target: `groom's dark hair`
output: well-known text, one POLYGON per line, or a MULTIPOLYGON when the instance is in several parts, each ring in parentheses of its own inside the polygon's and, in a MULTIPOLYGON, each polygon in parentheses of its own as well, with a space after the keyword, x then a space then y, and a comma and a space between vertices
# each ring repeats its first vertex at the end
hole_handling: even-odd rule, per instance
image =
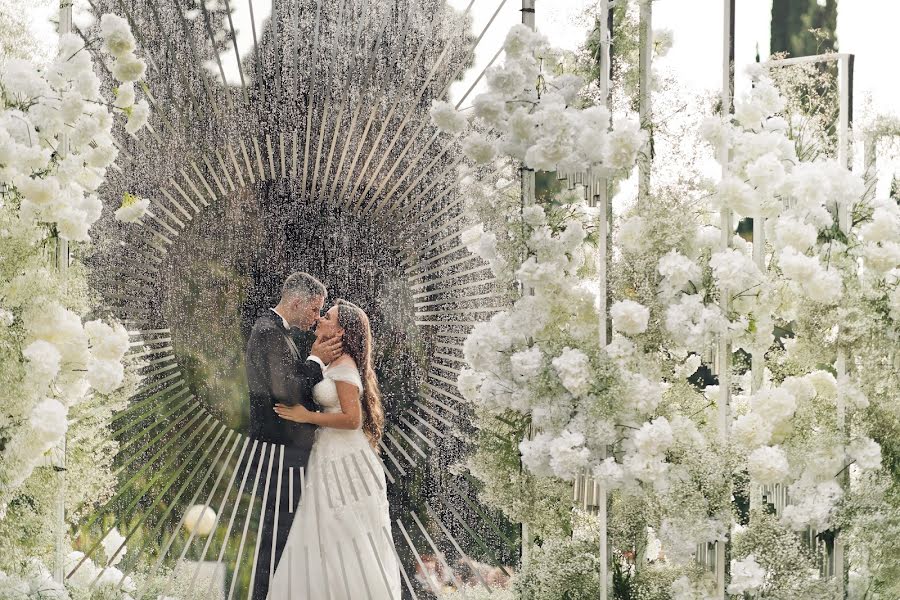
POLYGON ((305 272, 295 272, 288 277, 285 281, 282 288, 282 298, 289 296, 299 297, 305 300, 320 296, 327 297, 327 291, 325 286, 319 280, 305 272))

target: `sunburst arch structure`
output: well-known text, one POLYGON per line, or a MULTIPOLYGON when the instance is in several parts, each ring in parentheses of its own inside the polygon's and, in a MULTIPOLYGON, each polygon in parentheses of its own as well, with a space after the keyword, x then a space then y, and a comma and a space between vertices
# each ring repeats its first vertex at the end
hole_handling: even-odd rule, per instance
MULTIPOLYGON (((185 262, 204 256, 213 274, 240 245, 258 244, 268 271, 241 289, 244 296, 258 292, 261 298, 222 318, 236 321, 271 298, 273 283, 289 271, 320 265, 343 291, 365 294, 364 272, 378 271, 379 293, 365 298, 376 311, 383 302, 401 313, 401 334, 416 337, 400 350, 417 354, 417 367, 400 372, 413 381, 405 396, 390 405, 380 464, 390 482, 394 541, 403 566, 404 597, 424 597, 437 590, 413 576, 433 559, 457 582, 456 564, 468 565, 474 577, 487 585, 468 554, 474 548, 482 559, 500 565, 516 562, 519 540, 507 522, 477 502, 472 478, 447 469, 465 451, 468 413, 454 382, 464 362, 461 344, 471 326, 499 310, 510 296, 495 284, 488 266, 461 245, 458 234, 467 224, 457 183, 462 156, 454 138, 438 132, 427 116, 432 99, 444 97, 471 62, 475 49, 507 0, 498 0, 487 27, 472 34, 469 14, 452 9, 439 0, 218 0, 90 0, 93 13, 115 12, 129 19, 148 67, 143 89, 152 109, 151 131, 138 140, 118 130, 119 159, 105 192, 114 206, 125 192, 150 199, 152 207, 139 225, 126 225, 104 215, 100 246, 91 258, 94 285, 109 312, 125 322, 132 337, 131 364, 142 380, 128 407, 113 418, 113 433, 119 443, 116 471, 121 483, 113 498, 77 526, 84 554, 106 568, 100 541, 115 526, 122 532, 129 549, 119 566, 125 576, 150 558, 156 570, 189 560, 218 562, 228 597, 248 595, 259 539, 253 528, 266 495, 289 492, 275 485, 280 447, 247 438, 210 400, 217 388, 199 389, 198 370, 184 366, 191 328, 179 321, 186 288, 217 283, 182 269, 185 262), (197 504, 216 510, 215 530, 204 539, 184 531, 185 508, 197 504), (239 1, 249 11, 254 43, 250 51, 240 55, 232 10, 239 1), (307 241, 318 234, 354 256, 318 256, 307 241), (240 469, 252 457, 269 456, 271 469, 240 469), (373 252, 384 260, 364 263, 373 252)), ((208 312, 225 293, 217 287, 201 290, 200 306, 208 312)), ((84 560, 65 574, 74 577, 84 560)))

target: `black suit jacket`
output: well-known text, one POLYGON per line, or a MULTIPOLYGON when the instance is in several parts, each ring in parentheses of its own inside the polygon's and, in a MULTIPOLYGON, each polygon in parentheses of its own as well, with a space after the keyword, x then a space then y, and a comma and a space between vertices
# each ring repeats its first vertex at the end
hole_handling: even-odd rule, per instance
POLYGON ((280 418, 273 410, 275 403, 288 405, 301 404, 312 411, 316 410, 312 394, 313 387, 323 379, 321 367, 316 361, 307 361, 305 355, 301 354, 288 329, 284 327, 281 317, 271 310, 267 310, 255 323, 249 337, 246 354, 246 367, 250 398, 250 437, 263 441, 287 445, 296 452, 289 452, 305 465, 314 440, 315 425, 297 423, 280 418))

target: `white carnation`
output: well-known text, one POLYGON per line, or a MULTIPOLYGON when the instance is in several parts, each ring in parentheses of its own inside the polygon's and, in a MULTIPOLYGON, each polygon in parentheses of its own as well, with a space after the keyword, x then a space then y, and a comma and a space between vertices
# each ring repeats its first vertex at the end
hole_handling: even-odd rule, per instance
POLYGON ((120 208, 115 211, 115 218, 120 221, 128 223, 135 223, 140 221, 149 209, 150 201, 145 198, 136 198, 132 201, 127 203, 123 202, 120 208))
POLYGON ((99 320, 84 323, 84 329, 88 336, 91 346, 91 353, 93 357, 99 359, 120 361, 127 352, 130 346, 128 331, 122 325, 117 323, 111 326, 99 320))
POLYGON ((432 121, 437 128, 447 133, 454 134, 461 133, 466 129, 467 123, 466 116, 455 109, 451 103, 434 99, 430 110, 430 114, 432 121))
POLYGON ((663 278, 660 284, 661 291, 665 297, 672 297, 683 290, 690 282, 700 282, 702 273, 700 267, 694 262, 674 249, 660 258, 657 269, 659 273, 663 278))
POLYGON ((741 595, 747 592, 755 592, 764 585, 767 573, 766 569, 761 566, 757 563, 752 553, 742 560, 731 562, 731 579, 727 590, 729 594, 741 595))
POLYGON ((526 383, 540 374, 543 366, 543 352, 536 346, 527 350, 514 353, 510 358, 510 362, 513 376, 518 383, 526 383))
POLYGON ((110 394, 121 386, 124 379, 124 369, 122 363, 116 360, 101 360, 92 358, 88 363, 87 378, 92 388, 104 394, 110 394))
POLYGON ((850 457, 861 470, 878 470, 881 466, 881 447, 877 442, 867 437, 861 437, 852 441, 848 447, 847 452, 850 457))
POLYGON ((646 227, 645 220, 639 216, 633 216, 620 221, 617 232, 617 241, 625 250, 636 253, 641 251, 645 246, 647 240, 645 235, 646 227))
POLYGON ((475 133, 468 136, 462 141, 462 151, 466 157, 478 164, 486 164, 493 160, 497 153, 496 144, 492 140, 481 134, 475 133))
POLYGON ((144 75, 146 71, 146 63, 129 51, 117 57, 113 64, 112 71, 113 76, 120 82, 132 82, 140 80, 144 75))
POLYGON ((565 347, 560 355, 552 360, 552 365, 556 371, 564 387, 575 396, 582 396, 589 391, 591 383, 591 374, 589 358, 581 350, 565 347))
POLYGON ((773 433, 773 429, 772 425, 766 422, 756 413, 749 413, 751 414, 741 415, 733 422, 731 431, 733 440, 742 447, 747 448, 754 448, 770 442, 773 433))
POLYGON ((564 430, 549 442, 550 460, 550 466, 557 477, 566 480, 571 480, 587 466, 590 456, 589 450, 584 447, 584 436, 580 433, 564 430))
POLYGON ((610 309, 610 313, 614 330, 618 331, 627 335, 636 335, 642 333, 647 330, 649 319, 649 309, 637 302, 630 300, 623 300, 614 303, 610 309))
POLYGON ((128 82, 122 84, 115 89, 115 99, 114 106, 121 109, 126 109, 134 105, 136 99, 135 94, 134 82, 128 82))
POLYGON ((136 46, 136 42, 127 20, 112 14, 105 14, 101 17, 100 32, 104 49, 116 58, 120 58, 132 52, 136 46))
POLYGON ((47 385, 56 377, 60 369, 61 354, 53 344, 43 340, 37 340, 28 345, 23 351, 23 355, 28 361, 29 372, 42 384, 47 385))
POLYGON ((754 450, 748 457, 748 471, 752 479, 758 483, 770 485, 785 482, 790 470, 787 455, 781 447, 777 446, 762 446, 754 450))
POLYGON ((131 106, 127 121, 125 127, 126 132, 133 135, 146 126, 150 115, 149 106, 146 100, 140 100, 131 106))
POLYGON ((638 152, 646 140, 647 134, 640 127, 637 121, 621 117, 615 117, 613 123, 613 128, 607 137, 607 155, 604 166, 614 169, 629 169, 634 165, 638 152))

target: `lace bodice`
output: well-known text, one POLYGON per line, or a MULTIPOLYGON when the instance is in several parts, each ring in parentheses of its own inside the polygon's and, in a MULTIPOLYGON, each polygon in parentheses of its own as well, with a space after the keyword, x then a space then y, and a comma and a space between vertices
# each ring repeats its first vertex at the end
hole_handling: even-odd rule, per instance
POLYGON ((313 398, 316 403, 323 408, 324 412, 330 413, 341 412, 340 402, 335 383, 337 381, 347 382, 356 385, 362 392, 363 384, 358 371, 354 363, 348 363, 326 367, 323 373, 324 379, 313 388, 313 398))

